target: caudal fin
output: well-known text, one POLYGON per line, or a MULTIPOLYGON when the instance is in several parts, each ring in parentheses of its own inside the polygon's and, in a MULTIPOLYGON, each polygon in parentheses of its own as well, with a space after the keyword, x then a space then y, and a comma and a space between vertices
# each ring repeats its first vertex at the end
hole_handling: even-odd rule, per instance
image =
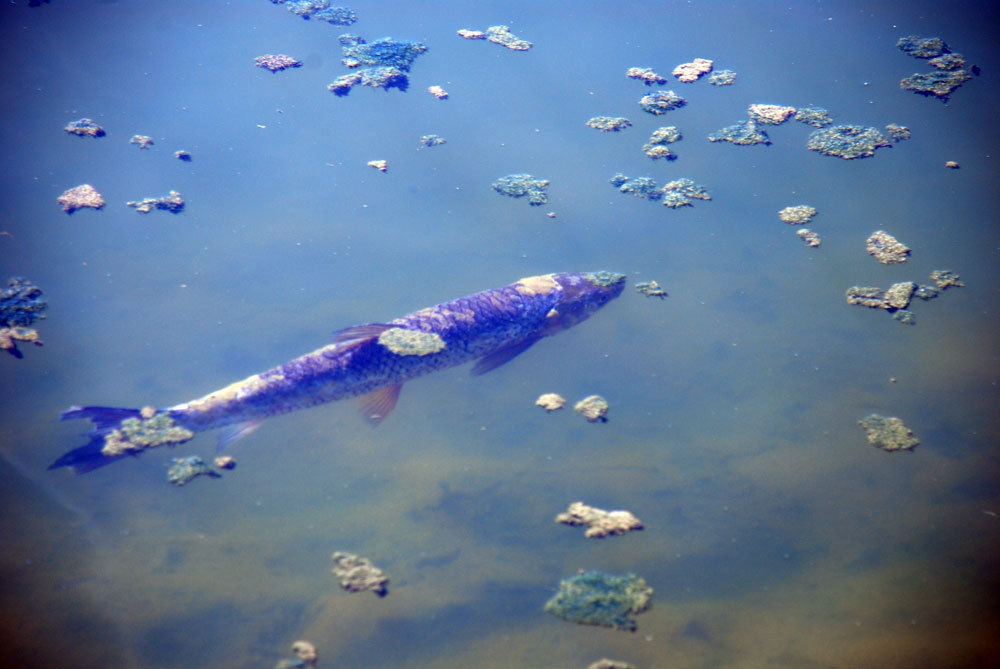
POLYGON ((59 420, 89 419, 94 425, 92 430, 83 436, 90 436, 90 441, 86 444, 67 452, 49 466, 49 470, 65 467, 70 467, 78 474, 86 473, 112 463, 126 456, 126 454, 108 456, 102 453, 105 442, 105 436, 120 426, 121 422, 128 418, 138 418, 142 416, 139 409, 131 409, 111 407, 84 407, 74 406, 62 413, 59 420))

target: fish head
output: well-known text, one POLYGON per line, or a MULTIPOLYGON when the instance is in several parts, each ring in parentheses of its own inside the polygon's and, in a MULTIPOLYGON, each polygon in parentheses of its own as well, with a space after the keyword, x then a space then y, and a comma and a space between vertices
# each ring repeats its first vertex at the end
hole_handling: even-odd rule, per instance
POLYGON ((621 294, 626 284, 626 275, 604 271, 591 272, 556 274, 551 276, 563 289, 557 305, 549 313, 545 334, 551 334, 570 328, 583 321, 621 294))

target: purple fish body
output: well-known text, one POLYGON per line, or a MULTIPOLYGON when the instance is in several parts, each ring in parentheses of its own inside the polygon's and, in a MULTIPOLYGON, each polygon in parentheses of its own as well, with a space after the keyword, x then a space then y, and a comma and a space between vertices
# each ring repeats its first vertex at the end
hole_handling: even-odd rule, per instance
POLYGON ((125 409, 106 407, 72 407, 61 415, 63 420, 86 418, 95 423, 90 442, 61 456, 50 468, 71 467, 79 473, 93 470, 127 455, 135 455, 149 447, 182 443, 202 431, 234 425, 219 441, 226 444, 253 430, 266 417, 361 395, 364 416, 376 425, 393 409, 402 383, 425 374, 476 360, 472 372, 480 375, 509 361, 541 339, 580 323, 623 292, 625 275, 603 272, 545 274, 526 278, 505 287, 487 290, 418 311, 386 323, 360 325, 337 332, 331 344, 194 400, 165 409, 125 409))

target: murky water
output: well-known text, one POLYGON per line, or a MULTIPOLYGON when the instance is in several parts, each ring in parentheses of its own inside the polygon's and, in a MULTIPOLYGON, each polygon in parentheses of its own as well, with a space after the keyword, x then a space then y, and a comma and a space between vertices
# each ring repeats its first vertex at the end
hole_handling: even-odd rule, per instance
POLYGON ((360 20, 348 30, 301 19, 266 1, 53 2, 29 9, 23 1, 1 9, 5 161, 0 229, 0 272, 28 277, 44 289, 50 305, 38 328, 46 346, 2 358, 1 657, 20 666, 272 667, 299 637, 317 644, 321 667, 583 667, 604 655, 645 667, 987 666, 997 660, 1000 539, 997 274, 997 10, 989 3, 877 5, 736 2, 558 6, 554 3, 353 3, 360 20), (379 321, 532 274, 605 268, 660 282, 671 295, 660 302, 628 291, 585 324, 539 344, 508 365, 479 378, 457 368, 408 383, 394 415, 372 431, 349 402, 274 418, 235 447, 238 469, 176 489, 164 480, 172 455, 214 455, 215 434, 79 476, 46 469, 86 427, 54 420, 71 404, 174 405, 321 346, 341 327, 379 321), (805 150, 809 127, 792 122, 769 128, 772 146, 741 147, 704 140, 757 103, 825 106, 837 123, 909 126, 913 137, 864 160, 844 161, 805 150), (639 573, 656 591, 636 633, 572 625, 542 611, 559 581, 581 569, 639 573), (424 42, 406 92, 357 89, 340 99, 325 87, 344 72, 337 36, 343 31, 424 42), (907 34, 938 35, 983 70, 944 103, 899 90, 898 79, 931 68, 894 47, 907 34), (954 269, 967 285, 914 305, 915 327, 844 301, 846 287, 926 280, 933 269, 954 269), (623 75, 629 67, 652 67, 662 74, 697 56, 740 74, 733 87, 668 82, 689 104, 658 118, 635 104, 649 89, 623 75), (617 172, 665 181, 685 176, 705 185, 714 198, 677 211, 619 193, 607 182, 617 172), (635 512, 644 531, 597 542, 552 520, 575 500, 635 512), (392 577, 386 598, 342 591, 329 571, 335 549, 367 555, 392 577), (869 446, 856 421, 873 412, 901 417, 922 442, 913 453, 887 453, 869 446), (575 399, 599 392, 613 405, 606 424, 590 424, 567 410, 547 415, 531 403, 543 391, 575 399), (552 181, 545 208, 498 196, 489 183, 519 171, 552 181), (906 265, 882 266, 865 253, 864 239, 883 228, 914 249, 906 265), (79 183, 92 183, 109 202, 102 212, 61 213, 54 199, 79 183), (807 248, 776 212, 796 203, 812 205, 822 246, 807 248), (536 46, 524 54, 454 34, 503 23, 536 46), (188 201, 183 214, 137 214, 123 203, 174 189, 188 201), (653 129, 678 126, 677 161, 650 161, 640 149, 653 129), (252 65, 264 53, 291 53, 304 67, 272 75, 252 65), (86 115, 106 128, 104 139, 69 137, 60 128, 86 115), (583 125, 596 115, 627 116, 634 127, 605 135, 583 125), (432 132, 448 139, 444 146, 419 149, 419 137, 432 132), (134 133, 155 138, 148 152, 127 143, 134 133), (451 93, 443 102, 425 92, 436 83, 451 93), (365 166, 373 159, 389 160, 385 175, 365 166))

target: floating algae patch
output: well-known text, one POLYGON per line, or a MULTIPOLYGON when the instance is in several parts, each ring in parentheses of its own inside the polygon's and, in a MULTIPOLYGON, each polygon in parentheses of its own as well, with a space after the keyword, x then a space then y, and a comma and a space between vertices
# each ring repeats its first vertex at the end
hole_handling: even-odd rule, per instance
POLYGON ((315 645, 308 641, 304 640, 298 640, 293 643, 291 647, 292 652, 296 657, 293 659, 282 659, 275 665, 275 669, 306 669, 310 667, 315 667, 318 659, 318 653, 315 645))
POLYGON ((686 178, 681 178, 669 182, 662 187, 663 195, 663 205, 672 208, 678 208, 682 206, 692 206, 692 199, 707 200, 711 200, 711 197, 704 186, 696 183, 690 179, 686 178))
POLYGON ((821 243, 821 239, 817 233, 806 228, 802 228, 795 233, 810 247, 818 247, 821 243))
POLYGON ((750 119, 758 123, 764 124, 777 125, 783 123, 795 114, 797 110, 793 107, 784 106, 769 104, 751 104, 748 109, 748 115, 750 119))
POLYGON ((711 85, 720 86, 732 85, 738 76, 736 72, 731 70, 725 69, 727 70, 719 70, 710 75, 708 80, 711 85))
POLYGON ((550 412, 561 409, 565 406, 566 399, 557 393, 546 393, 539 396, 535 402, 535 405, 544 408, 546 412, 550 412))
POLYGON ((952 92, 971 78, 969 72, 959 69, 960 70, 923 73, 916 73, 900 81, 900 88, 904 90, 911 90, 922 95, 936 97, 944 101, 948 100, 952 92))
POLYGON ((853 125, 839 125, 828 128, 820 129, 810 134, 807 144, 807 148, 825 155, 840 157, 846 159, 853 159, 873 156, 876 149, 882 147, 890 146, 892 142, 876 128, 853 125))
POLYGON ((640 282, 635 285, 635 290, 641 295, 647 297, 657 297, 661 299, 668 297, 668 293, 654 280, 646 282, 640 282))
POLYGON ((420 140, 420 144, 424 147, 430 147, 442 145, 448 142, 442 137, 435 134, 429 134, 421 137, 420 140))
POLYGON ((630 531, 643 529, 642 523, 631 512, 623 510, 608 511, 587 505, 582 502, 574 502, 568 507, 567 511, 559 514, 555 518, 555 522, 573 526, 586 526, 585 538, 601 538, 620 535, 630 531))
POLYGON ((915 438, 912 431, 904 425, 900 418, 894 417, 888 417, 877 414, 872 414, 857 422, 865 431, 869 443, 874 446, 890 452, 894 451, 911 450, 919 444, 919 440, 915 438))
POLYGON ((105 436, 101 453, 106 456, 116 456, 128 453, 135 453, 145 449, 166 445, 174 445, 188 441, 194 437, 194 433, 186 428, 176 425, 168 412, 157 413, 153 407, 143 407, 140 417, 125 418, 118 427, 105 436))
POLYGON ((656 159, 665 158, 669 160, 676 159, 676 155, 672 153, 668 145, 673 143, 681 139, 681 135, 677 128, 673 126, 668 126, 655 129, 646 144, 643 145, 643 152, 652 159, 656 159))
POLYGON ((638 103, 643 110, 654 115, 661 115, 671 110, 679 108, 686 104, 686 100, 672 91, 657 91, 657 92, 643 96, 638 103))
POLYGON ((640 80, 647 86, 664 84, 668 79, 658 74, 650 68, 642 68, 632 67, 627 70, 626 77, 640 80))
POLYGON ((267 70, 274 73, 288 69, 301 67, 302 63, 294 58, 285 54, 265 54, 254 59, 256 66, 267 70))
POLYGON ((692 62, 680 64, 673 69, 672 74, 675 78, 676 76, 680 82, 690 83, 695 81, 703 75, 712 71, 714 62, 712 60, 700 58, 695 58, 692 62))
POLYGON ((582 415, 590 422, 607 422, 606 415, 609 409, 609 404, 602 396, 596 395, 591 395, 577 402, 574 406, 574 411, 582 415))
POLYGON ((382 332, 378 338, 378 343, 398 355, 405 356, 415 355, 423 356, 439 352, 445 348, 445 343, 439 334, 431 332, 427 332, 397 328, 391 328, 382 332))
POLYGON ((752 120, 745 120, 723 128, 709 135, 707 139, 711 142, 727 141, 737 145, 749 145, 762 144, 767 145, 771 144, 769 138, 765 132, 757 127, 757 123, 752 120))
POLYGON ((219 474, 211 470, 199 456, 187 456, 189 457, 173 458, 172 460, 174 464, 170 467, 167 473, 167 480, 171 485, 182 486, 199 476, 204 475, 214 478, 220 478, 219 474))
POLYGON ((938 289, 944 290, 950 287, 963 287, 965 284, 960 279, 958 274, 950 270, 933 270, 930 275, 930 279, 934 282, 938 289))
POLYGON ((548 180, 537 179, 529 174, 513 174, 502 177, 492 184, 492 188, 500 194, 515 198, 528 197, 529 206, 539 206, 547 203, 548 199, 545 190, 549 184, 548 180))
POLYGON ((806 224, 817 212, 815 208, 805 205, 798 205, 786 207, 779 212, 779 216, 780 220, 789 224, 806 224))
POLYGON ((327 87, 338 96, 346 96, 354 85, 359 85, 382 89, 396 88, 405 91, 409 86, 408 72, 413 62, 418 56, 427 51, 427 46, 417 42, 384 38, 369 43, 361 37, 354 35, 341 35, 340 40, 344 57, 341 62, 346 66, 353 68, 365 65, 363 69, 339 77, 327 87))
POLYGON ((92 137, 102 137, 106 134, 104 129, 93 120, 88 118, 83 118, 76 121, 72 121, 63 128, 68 133, 83 137, 87 136, 92 137))
POLYGON ((531 42, 521 39, 511 33, 509 27, 505 25, 490 26, 485 33, 486 39, 491 42, 505 47, 511 50, 520 51, 526 51, 531 49, 533 45, 531 42))
POLYGON ((135 135, 130 138, 130 144, 134 144, 138 145, 140 149, 147 150, 154 145, 154 141, 152 137, 148 136, 139 135, 135 135))
POLYGON ((911 132, 908 127, 899 125, 894 123, 890 123, 885 126, 885 129, 890 138, 894 142, 898 142, 911 138, 911 132))
POLYGON ((659 189, 655 180, 649 177, 638 177, 630 178, 620 173, 609 179, 611 184, 618 188, 621 193, 628 193, 640 198, 651 200, 658 200, 662 198, 662 190, 659 189))
POLYGON ((560 582, 558 593, 545 604, 544 610, 565 620, 579 624, 602 626, 631 631, 637 630, 637 622, 630 616, 641 613, 649 608, 653 591, 643 579, 631 573, 621 576, 617 576, 594 570, 579 574, 560 582))
POLYGON ((948 53, 932 59, 928 61, 928 64, 940 70, 956 70, 965 66, 965 58, 960 54, 952 53, 948 53))
POLYGON ((0 325, 9 326, 27 326, 44 317, 41 313, 48 307, 47 302, 43 296, 43 291, 29 280, 23 277, 11 277, 8 281, 6 286, 0 293, 0 325))
POLYGON ((793 120, 818 128, 822 128, 833 123, 826 109, 818 107, 806 107, 804 108, 798 108, 793 118, 793 120))
POLYGON ((337 577, 342 588, 350 592, 373 591, 378 597, 384 597, 387 593, 389 578, 382 570, 374 566, 369 559, 351 553, 336 551, 331 557, 335 564, 331 572, 337 577))
POLYGON ((127 206, 135 208, 138 213, 148 213, 154 209, 163 210, 176 214, 183 210, 185 203, 179 192, 172 190, 167 195, 160 198, 145 198, 139 201, 131 201, 127 202, 127 206))
POLYGON ((612 131, 617 132, 621 130, 632 126, 632 124, 627 118, 621 117, 598 116, 588 120, 585 125, 591 128, 597 129, 603 132, 607 132, 612 131))
POLYGON ((66 213, 71 214, 77 210, 83 208, 93 208, 98 210, 104 207, 106 203, 101 194, 92 186, 88 184, 82 184, 82 185, 69 189, 62 193, 57 199, 58 202, 66 213))
POLYGON ((911 249, 900 242, 893 236, 881 230, 876 230, 866 241, 866 251, 882 264, 897 264, 906 262, 911 251, 911 249))
POLYGON ((329 0, 270 0, 275 4, 284 4, 290 12, 307 20, 314 19, 338 26, 349 26, 357 21, 357 14, 348 7, 336 6, 330 6, 329 0))
POLYGON ((939 37, 932 37, 924 38, 914 35, 902 37, 897 41, 897 47, 905 53, 914 57, 927 59, 936 57, 951 51, 946 43, 939 37))

